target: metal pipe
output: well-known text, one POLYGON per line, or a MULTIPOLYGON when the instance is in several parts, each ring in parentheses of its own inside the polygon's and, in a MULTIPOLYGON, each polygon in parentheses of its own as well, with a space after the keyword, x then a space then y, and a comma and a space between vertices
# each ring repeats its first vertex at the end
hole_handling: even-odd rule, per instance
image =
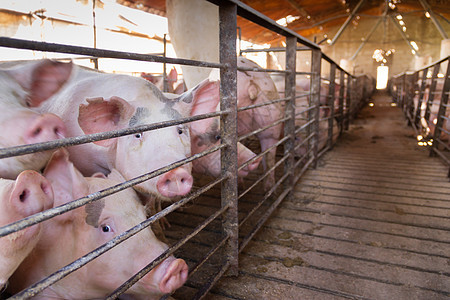
POLYGON ((443 38, 444 39, 448 39, 448 36, 444 29, 441 25, 439 21, 437 19, 434 13, 431 8, 428 4, 426 0, 419 0, 419 1, 422 5, 423 6, 425 11, 428 12, 432 21, 440 33, 443 38))
POLYGON ((313 168, 316 168, 317 164, 318 143, 319 117, 320 95, 320 86, 321 62, 322 54, 320 50, 313 50, 312 53, 311 71, 314 73, 311 77, 311 97, 309 105, 312 106, 317 106, 313 112, 308 112, 308 120, 315 119, 312 125, 312 130, 316 135, 313 139, 312 143, 313 151, 313 155, 315 159, 313 166, 313 168))
POLYGON ((332 142, 333 136, 333 129, 334 131, 333 124, 334 118, 335 90, 336 65, 331 63, 330 68, 330 79, 328 105, 330 109, 330 117, 328 121, 328 139, 327 144, 329 148, 332 148, 333 140, 332 142))
POLYGON ((360 45, 356 51, 350 59, 350 61, 351 61, 355 60, 356 56, 357 56, 364 46, 369 40, 372 35, 379 25, 383 19, 384 18, 380 17, 377 22, 368 34, 364 40, 360 45))
POLYGON ((335 44, 337 40, 356 14, 365 1, 366 0, 360 0, 360 1, 353 10, 350 15, 346 20, 342 26, 340 28, 333 39, 330 44, 331 46, 335 44))
POLYGON ((418 56, 418 51, 415 50, 411 44, 410 41, 406 35, 403 31, 399 24, 395 21, 394 17, 392 16, 393 15, 389 16, 391 21, 394 25, 394 27, 396 27, 400 33, 402 37, 406 42, 412 51, 412 52, 414 56, 418 56))
POLYGON ((227 175, 228 179, 222 182, 221 191, 221 199, 222 207, 229 207, 225 215, 222 223, 223 235, 230 237, 226 244, 224 253, 229 266, 229 275, 238 276, 238 210, 237 197, 238 193, 237 188, 237 134, 237 60, 236 56, 237 6, 232 3, 224 3, 219 6, 219 38, 220 42, 219 49, 220 62, 228 67, 220 71, 220 86, 221 94, 220 109, 231 111, 228 115, 221 116, 220 123, 222 142, 227 145, 226 151, 221 151, 221 173, 227 175))

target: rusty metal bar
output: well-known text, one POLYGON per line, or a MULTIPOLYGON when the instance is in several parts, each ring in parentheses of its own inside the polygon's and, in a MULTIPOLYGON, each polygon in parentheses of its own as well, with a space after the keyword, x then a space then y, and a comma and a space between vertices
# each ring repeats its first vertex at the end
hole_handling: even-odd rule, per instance
POLYGON ((334 117, 335 111, 334 113, 335 95, 335 85, 336 69, 336 65, 334 64, 330 64, 330 81, 329 90, 328 101, 328 105, 330 109, 330 116, 328 124, 328 141, 327 143, 329 148, 331 149, 333 145, 333 131, 334 117))
POLYGON ((341 130, 345 129, 344 128, 344 103, 345 83, 345 73, 341 71, 340 72, 340 78, 339 82, 340 86, 339 95, 339 117, 340 117, 339 121, 341 130))
POLYGON ((353 10, 342 26, 341 26, 331 42, 330 45, 333 46, 336 42, 342 33, 346 28, 358 11, 363 4, 364 4, 365 0, 360 0, 359 2, 353 10))
MULTIPOLYGON (((154 268, 160 263, 174 253, 178 249, 194 236, 197 234, 219 216, 224 213, 225 213, 229 206, 223 206, 194 229, 192 232, 184 237, 146 266, 124 283, 112 293, 104 299, 116 299, 138 281, 154 268)), ((225 237, 228 239, 228 236, 225 237)))
POLYGON ((315 122, 313 122, 312 127, 313 132, 315 132, 315 136, 312 141, 313 155, 315 159, 313 164, 313 168, 316 168, 317 164, 318 144, 319 117, 320 95, 320 84, 321 64, 322 54, 320 50, 313 50, 312 53, 311 71, 314 73, 311 77, 311 97, 309 105, 312 106, 312 105, 316 106, 314 111, 308 113, 308 120, 315 119, 315 122))
POLYGON ((419 0, 419 1, 422 5, 423 6, 425 11, 428 12, 432 21, 433 22, 443 38, 444 39, 448 39, 448 36, 444 29, 440 23, 437 19, 434 13, 429 5, 426 0, 419 0))
MULTIPOLYGON (((445 118, 448 101, 449 96, 448 91, 450 91, 450 63, 449 64, 448 62, 443 88, 441 92, 441 97, 439 111, 438 109, 437 122, 435 128, 433 139, 435 141, 440 141, 440 138, 442 130, 444 119, 447 119, 446 121, 449 122, 448 118, 445 118)), ((436 143, 433 143, 431 148, 430 155, 430 156, 434 156, 433 155, 437 148, 436 143)), ((440 64, 436 65, 440 67, 440 64)))
POLYGON ((152 55, 117 51, 102 49, 96 49, 87 47, 75 46, 53 43, 40 42, 3 37, 0 37, 0 46, 4 47, 26 49, 47 52, 54 52, 71 54, 95 56, 105 58, 113 58, 142 61, 174 64, 187 65, 192 65, 201 67, 218 68, 223 68, 222 64, 198 61, 186 59, 171 58, 152 55))
POLYGON ((146 125, 142 125, 124 129, 86 135, 39 143, 4 148, 0 149, 0 159, 15 156, 28 154, 40 151, 51 150, 63 147, 78 145, 92 142, 134 134, 152 130, 154 130, 204 119, 228 114, 231 111, 223 110, 225 111, 216 112, 174 120, 159 122, 146 125))
POLYGON ((417 106, 415 111, 414 124, 417 126, 419 124, 420 120, 421 108, 425 90, 427 78, 428 68, 422 70, 423 74, 422 73, 422 78, 421 85, 419 91, 419 96, 417 106))
POLYGON ((346 112, 344 118, 344 129, 347 130, 349 129, 349 126, 351 110, 351 91, 352 81, 350 76, 348 74, 347 77, 347 87, 346 85, 347 91, 345 99, 345 104, 346 112))
POLYGON ((80 258, 69 264, 37 283, 9 298, 10 299, 27 299, 34 296, 52 284, 62 279, 104 253, 133 236, 142 230, 148 227, 162 217, 179 208, 188 202, 192 200, 213 187, 215 185, 223 181, 226 178, 220 178, 192 194, 191 196, 183 199, 175 203, 149 218, 117 236, 101 246, 80 258))
POLYGON ((219 145, 194 155, 186 159, 181 160, 164 167, 158 169, 134 178, 106 189, 100 191, 75 200, 54 208, 52 208, 42 212, 34 214, 25 218, 1 227, 0 228, 0 238, 14 232, 18 231, 56 216, 90 203, 138 184, 162 174, 168 171, 176 168, 186 163, 191 162, 196 159, 207 155, 211 153, 225 148, 225 145, 219 145))
POLYGON ((433 69, 433 71, 431 79, 431 83, 426 104, 426 108, 424 118, 428 123, 431 111, 431 107, 433 104, 435 94, 434 93, 436 89, 437 83, 437 76, 439 72, 440 66, 440 64, 436 64, 433 69))
POLYGON ((222 174, 226 174, 228 180, 222 181, 221 192, 221 202, 223 207, 227 206, 229 209, 224 217, 223 224, 223 235, 230 237, 225 247, 225 252, 226 260, 229 264, 229 275, 238 276, 238 210, 237 197, 238 193, 237 188, 237 67, 236 48, 237 16, 237 5, 230 3, 222 3, 219 7, 219 24, 220 32, 219 36, 220 44, 220 62, 227 67, 221 71, 220 78, 220 87, 221 93, 220 110, 230 110, 230 113, 221 117, 220 123, 222 142, 227 145, 226 151, 221 151, 221 164, 222 174))
POLYGON ((285 61, 286 69, 291 72, 285 77, 285 94, 287 98, 291 98, 289 102, 286 103, 285 110, 285 115, 289 118, 284 124, 284 136, 289 137, 284 146, 284 155, 289 156, 284 165, 284 173, 289 174, 284 186, 285 190, 293 187, 294 171, 296 171, 291 168, 294 163, 295 127, 295 105, 296 83, 295 85, 296 77, 296 52, 297 42, 295 37, 286 37, 286 63, 285 61))
MULTIPOLYGON (((288 189, 285 189, 279 197, 272 204, 266 211, 264 214, 256 224, 252 231, 245 237, 243 239, 240 244, 239 248, 239 252, 243 252, 242 251, 253 237, 266 221, 270 216, 272 213, 278 206, 287 196, 292 190, 293 189, 292 187, 288 189)), ((287 177, 287 173, 281 178, 287 177)))

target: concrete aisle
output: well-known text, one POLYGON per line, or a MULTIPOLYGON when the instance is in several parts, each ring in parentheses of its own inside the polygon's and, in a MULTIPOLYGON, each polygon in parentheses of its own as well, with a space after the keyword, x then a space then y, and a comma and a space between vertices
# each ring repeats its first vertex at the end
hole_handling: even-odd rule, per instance
POLYGON ((284 201, 240 256, 240 276, 236 278, 222 278, 207 296, 206 299, 443 299, 450 299, 450 184, 447 176, 447 168, 436 158, 428 158, 428 150, 417 145, 412 129, 408 127, 400 109, 392 106, 388 95, 376 95, 374 101, 374 107, 365 107, 332 151, 328 152, 315 170, 309 170, 297 185, 293 199, 284 201))

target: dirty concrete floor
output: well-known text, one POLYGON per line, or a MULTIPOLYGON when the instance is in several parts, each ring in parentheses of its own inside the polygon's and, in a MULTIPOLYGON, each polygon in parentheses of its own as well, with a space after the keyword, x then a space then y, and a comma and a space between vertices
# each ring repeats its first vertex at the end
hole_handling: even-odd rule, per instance
POLYGON ((297 183, 293 197, 284 201, 240 255, 239 277, 223 277, 204 299, 450 299, 450 184, 447 175, 448 170, 438 158, 429 158, 427 149, 417 146, 417 142, 400 109, 391 105, 391 100, 387 95, 377 94, 374 98, 374 106, 364 108, 332 150, 325 155, 316 169, 309 170, 297 183))

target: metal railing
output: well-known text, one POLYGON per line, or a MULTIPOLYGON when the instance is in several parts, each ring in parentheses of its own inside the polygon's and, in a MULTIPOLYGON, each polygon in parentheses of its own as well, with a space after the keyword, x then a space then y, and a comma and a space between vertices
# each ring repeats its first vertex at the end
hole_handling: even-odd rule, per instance
POLYGON ((395 101, 402 109, 408 121, 408 124, 412 126, 416 134, 419 146, 425 146, 430 148, 430 156, 438 155, 449 167, 449 178, 450 176, 450 124, 449 120, 450 112, 448 101, 450 90, 450 80, 449 65, 450 57, 447 57, 414 72, 406 72, 393 77, 391 87, 391 93, 395 101))
POLYGON ((174 253, 188 262, 189 276, 186 286, 194 291, 192 298, 201 299, 225 272, 234 275, 238 274, 238 256, 282 200, 291 196, 296 183, 309 167, 315 167, 320 156, 333 147, 337 136, 356 115, 364 99, 363 92, 358 96, 356 91, 363 83, 343 69, 321 51, 319 46, 300 36, 240 2, 231 1, 209 1, 219 6, 220 26, 220 63, 216 63, 73 46, 0 37, 1 47, 83 55, 98 58, 112 58, 186 65, 220 69, 221 76, 220 85, 221 94, 220 111, 197 116, 133 127, 126 129, 67 138, 50 142, 0 149, 0 159, 40 151, 65 147, 154 130, 213 117, 220 117, 221 144, 164 167, 147 173, 117 185, 72 201, 64 205, 41 212, 0 228, 0 237, 4 237, 17 231, 57 216, 143 182, 216 151, 221 151, 221 176, 194 188, 189 195, 164 208, 141 223, 118 235, 107 243, 69 264, 30 287, 15 295, 3 294, 11 299, 28 299, 80 268, 138 232, 158 222, 164 217, 174 214, 180 208, 200 204, 199 213, 192 215, 199 220, 196 224, 179 225, 176 220, 172 225, 182 228, 183 237, 179 238, 180 232, 169 230, 166 234, 172 245, 162 254, 109 295, 108 300, 117 298, 166 258, 174 253), (285 37, 287 47, 276 49, 285 53, 285 70, 261 69, 250 71, 276 73, 284 77, 284 97, 267 103, 238 108, 236 80, 238 71, 246 69, 236 67, 236 19, 238 15, 285 37), (237 137, 238 113, 264 106, 273 107, 277 105, 285 106, 285 116, 272 124, 241 136, 237 137), (247 142, 250 148, 255 135, 281 123, 284 129, 282 136, 270 147, 242 165, 238 166, 237 142, 247 142), (238 187, 237 172, 256 159, 266 156, 273 149, 277 150, 275 163, 263 173, 255 171, 255 178, 246 179, 249 187, 243 190, 238 187), (311 51, 310 70, 298 70, 296 64, 297 51, 311 51), (296 90, 296 77, 309 76, 309 88, 300 92, 296 90), (271 173, 275 174, 275 183, 261 194, 261 185, 271 173), (325 81, 329 82, 325 103, 321 103, 321 88, 325 81), (321 62, 329 63, 329 76, 321 74, 321 62), (195 260, 187 250, 197 247, 195 260), (206 235, 213 235, 212 242, 201 240, 206 235), (206 280, 196 279, 200 273, 208 274, 206 280), (205 204, 202 197, 215 200, 205 204), (241 206, 249 207, 244 211, 241 206), (203 209, 209 212, 204 214, 203 209))

